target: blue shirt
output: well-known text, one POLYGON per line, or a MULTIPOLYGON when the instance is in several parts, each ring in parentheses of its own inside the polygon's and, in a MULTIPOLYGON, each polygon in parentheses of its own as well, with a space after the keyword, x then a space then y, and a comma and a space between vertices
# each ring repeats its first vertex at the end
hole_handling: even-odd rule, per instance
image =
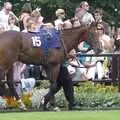
MULTIPOLYGON (((83 64, 86 60, 86 56, 82 55, 81 57, 82 52, 78 57, 79 57, 79 61, 83 64)), ((90 45, 86 42, 83 43, 83 48, 85 48, 89 49, 90 47, 90 45)), ((83 54, 84 54, 84 53, 83 52, 83 54)))

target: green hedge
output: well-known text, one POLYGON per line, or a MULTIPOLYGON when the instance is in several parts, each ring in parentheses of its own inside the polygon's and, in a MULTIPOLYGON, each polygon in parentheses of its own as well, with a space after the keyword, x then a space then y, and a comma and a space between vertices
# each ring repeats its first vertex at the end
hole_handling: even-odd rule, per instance
MULTIPOLYGON (((118 91, 117 87, 110 86, 106 86, 98 84, 94 84, 93 82, 87 82, 82 84, 78 87, 74 87, 75 95, 76 99, 78 102, 82 110, 83 109, 107 109, 120 108, 120 93, 118 91)), ((67 102, 65 98, 62 89, 60 92, 56 94, 56 104, 60 107, 64 109, 67 109, 67 102)))
MULTIPOLYGON (((78 102, 78 106, 79 105, 81 109, 87 109, 85 110, 91 109, 95 110, 104 109, 115 109, 119 108, 120 110, 120 94, 117 87, 101 85, 102 84, 97 84, 87 81, 89 82, 80 83, 80 85, 78 87, 74 86, 74 91, 75 97, 78 102)), ((49 81, 45 80, 40 82, 40 86, 35 89, 33 95, 32 99, 33 103, 33 108, 36 104, 37 106, 38 109, 41 103, 39 102, 42 101, 43 96, 46 94, 46 91, 49 86, 49 81)), ((67 105, 68 107, 67 99, 66 101, 62 88, 56 95, 56 105, 59 107, 64 110, 67 110, 67 105)))

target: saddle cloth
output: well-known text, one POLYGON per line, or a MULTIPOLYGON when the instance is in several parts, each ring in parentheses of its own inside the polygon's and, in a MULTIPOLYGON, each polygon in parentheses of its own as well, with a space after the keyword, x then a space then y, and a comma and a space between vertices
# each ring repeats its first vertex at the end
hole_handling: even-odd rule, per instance
POLYGON ((46 49, 53 48, 60 48, 61 47, 60 38, 60 31, 59 31, 54 28, 49 28, 41 27, 39 32, 29 32, 31 37, 32 43, 32 47, 42 48, 46 49))

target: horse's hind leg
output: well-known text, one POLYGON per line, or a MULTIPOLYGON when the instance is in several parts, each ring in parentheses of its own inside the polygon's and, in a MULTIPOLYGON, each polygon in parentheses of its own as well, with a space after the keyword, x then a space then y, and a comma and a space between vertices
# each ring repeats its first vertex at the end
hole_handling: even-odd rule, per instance
POLYGON ((13 97, 14 96, 18 102, 19 106, 20 109, 25 110, 26 110, 26 108, 19 95, 18 95, 14 86, 13 75, 13 68, 9 69, 6 75, 7 77, 7 81, 10 91, 13 97))
POLYGON ((6 83, 5 76, 4 72, 1 72, 0 70, 0 96, 5 96, 10 94, 7 92, 7 90, 5 84, 6 83))
POLYGON ((50 67, 50 68, 48 72, 47 71, 48 79, 49 79, 51 83, 49 91, 45 97, 44 106, 44 110, 49 110, 47 108, 47 104, 51 99, 54 100, 54 95, 58 92, 60 88, 57 84, 57 78, 59 73, 60 67, 60 65, 55 65, 57 66, 52 67, 54 66, 50 67))

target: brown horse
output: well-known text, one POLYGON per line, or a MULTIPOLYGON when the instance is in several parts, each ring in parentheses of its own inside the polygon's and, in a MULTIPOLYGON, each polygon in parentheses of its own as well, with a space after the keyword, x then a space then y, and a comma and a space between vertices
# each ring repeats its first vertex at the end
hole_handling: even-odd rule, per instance
POLYGON ((56 82, 60 68, 60 64, 64 62, 65 61, 67 57, 65 53, 67 52, 68 53, 71 49, 76 48, 77 48, 77 46, 80 42, 85 40, 91 44, 91 46, 95 45, 95 41, 97 38, 94 27, 90 27, 82 26, 84 27, 79 27, 61 31, 61 38, 63 42, 60 43, 65 45, 61 45, 61 48, 54 49, 52 48, 48 49, 48 54, 46 57, 44 54, 44 49, 42 48, 33 48, 31 45, 31 39, 28 33, 25 33, 13 31, 8 31, 1 34, 0 35, 0 77, 4 76, 5 73, 7 73, 7 81, 10 88, 13 94, 16 98, 19 102, 20 101, 22 108, 26 108, 25 107, 22 103, 13 86, 13 73, 12 69, 13 67, 13 63, 17 61, 20 61, 24 63, 29 64, 43 65, 46 70, 47 76, 51 83, 50 89, 48 93, 45 97, 45 101, 44 110, 46 107, 46 105, 50 99, 56 92, 56 82))

